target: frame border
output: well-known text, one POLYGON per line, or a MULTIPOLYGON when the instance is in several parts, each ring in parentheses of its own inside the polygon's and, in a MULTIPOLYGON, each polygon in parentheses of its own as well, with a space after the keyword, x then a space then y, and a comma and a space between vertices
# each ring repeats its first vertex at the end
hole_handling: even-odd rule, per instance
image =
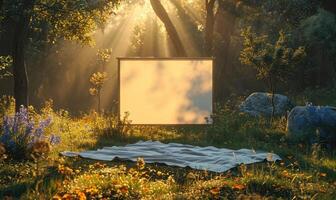
MULTIPOLYGON (((211 60, 212 62, 212 97, 211 114, 215 113, 214 112, 215 106, 214 91, 215 93, 215 80, 214 76, 215 66, 215 60, 217 60, 213 57, 117 57, 117 87, 118 92, 117 93, 117 104, 118 102, 117 110, 118 114, 117 112, 119 123, 121 120, 121 106, 120 99, 121 95, 120 94, 121 90, 120 75, 121 70, 120 69, 120 65, 121 61, 126 60, 211 60)), ((211 124, 136 124, 130 123, 131 126, 162 126, 167 127, 178 126, 182 127, 191 126, 210 126, 214 125, 214 121, 213 120, 211 124)))

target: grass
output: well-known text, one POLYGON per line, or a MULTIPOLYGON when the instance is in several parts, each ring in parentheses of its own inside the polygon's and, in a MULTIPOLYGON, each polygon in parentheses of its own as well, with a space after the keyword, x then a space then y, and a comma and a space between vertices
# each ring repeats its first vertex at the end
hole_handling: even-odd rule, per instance
MULTIPOLYGON (((0 162, 0 198, 10 197, 25 199, 189 199, 336 199, 336 161, 335 150, 324 149, 319 146, 312 146, 307 143, 293 143, 286 138, 286 119, 280 117, 270 124, 268 119, 256 119, 234 111, 234 105, 227 105, 215 115, 216 125, 204 127, 196 126, 173 127, 147 126, 129 126, 126 118, 123 125, 115 123, 115 118, 109 115, 101 116, 93 112, 77 118, 72 117, 64 110, 54 111, 51 102, 47 102, 43 109, 36 111, 30 108, 35 120, 51 115, 54 121, 47 131, 61 136, 62 142, 53 148, 48 158, 31 161, 16 161, 9 158, 0 162), (202 146, 215 146, 235 149, 248 148, 273 152, 281 156, 284 160, 273 163, 260 163, 249 165, 242 165, 224 173, 217 173, 167 166, 159 164, 146 164, 140 158, 137 163, 116 160, 111 162, 100 162, 76 158, 65 158, 58 155, 62 150, 80 151, 114 145, 125 145, 140 140, 159 140, 165 143, 172 142, 184 143, 202 146)), ((3 115, 13 112, 9 103, 6 109, 2 108, 3 115)))

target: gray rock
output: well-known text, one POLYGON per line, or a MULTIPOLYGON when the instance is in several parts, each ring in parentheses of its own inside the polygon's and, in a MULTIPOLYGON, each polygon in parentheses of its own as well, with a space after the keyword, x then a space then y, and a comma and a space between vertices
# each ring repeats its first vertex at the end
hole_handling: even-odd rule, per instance
POLYGON ((288 117, 287 126, 287 130, 290 138, 301 139, 309 139, 312 143, 316 140, 322 140, 326 142, 330 142, 335 141, 336 137, 336 107, 324 106, 298 106, 293 108, 288 117))
MULTIPOLYGON (((271 95, 270 93, 266 93, 256 92, 257 93, 253 93, 248 97, 246 99, 240 106, 240 111, 248 114, 254 116, 264 116, 268 117, 272 116, 272 110, 271 95)), ((293 109, 293 105, 291 102, 288 97, 280 94, 275 94, 274 98, 275 108, 275 116, 283 116, 287 114, 287 111, 290 111, 292 107, 293 109)))

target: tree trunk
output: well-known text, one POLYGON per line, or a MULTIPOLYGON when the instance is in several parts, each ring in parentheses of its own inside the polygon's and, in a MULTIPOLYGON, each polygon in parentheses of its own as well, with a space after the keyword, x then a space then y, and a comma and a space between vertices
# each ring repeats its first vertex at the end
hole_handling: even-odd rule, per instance
POLYGON ((231 40, 233 33, 236 21, 236 17, 234 13, 234 8, 228 5, 223 1, 218 1, 218 7, 217 11, 215 15, 215 24, 214 31, 218 34, 218 38, 213 45, 214 50, 213 54, 215 57, 214 76, 215 88, 214 86, 215 94, 214 98, 216 102, 223 102, 230 93, 229 88, 229 82, 232 81, 233 67, 231 40))
POLYGON ((176 51, 177 56, 181 57, 185 57, 188 55, 187 54, 184 48, 181 40, 174 25, 168 15, 168 14, 163 6, 160 1, 161 0, 150 0, 151 4, 152 7, 155 13, 163 23, 164 24, 168 34, 169 38, 171 39, 176 51))
POLYGON ((205 55, 210 56, 212 55, 213 51, 213 38, 215 19, 215 14, 214 9, 216 0, 205 0, 206 15, 205 26, 205 34, 204 38, 205 42, 204 47, 205 55))
POLYGON ((25 61, 25 45, 27 37, 28 31, 33 5, 33 0, 26 0, 23 5, 18 21, 16 21, 15 26, 15 34, 13 40, 13 50, 12 54, 13 60, 13 66, 14 88, 14 97, 16 101, 15 108, 16 112, 18 112, 21 106, 27 107, 29 103, 28 100, 28 79, 26 66, 25 61))

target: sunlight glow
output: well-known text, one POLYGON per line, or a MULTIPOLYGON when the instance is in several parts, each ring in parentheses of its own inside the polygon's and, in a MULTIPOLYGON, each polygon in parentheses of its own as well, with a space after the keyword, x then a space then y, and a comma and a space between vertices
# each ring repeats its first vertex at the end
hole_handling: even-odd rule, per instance
MULTIPOLYGON (((95 46, 83 46, 66 41, 59 44, 64 52, 60 55, 57 53, 50 54, 50 60, 61 60, 60 65, 63 69, 64 79, 55 86, 49 83, 39 89, 39 97, 46 96, 53 99, 60 105, 64 105, 64 107, 79 110, 94 108, 96 107, 96 103, 88 93, 89 84, 88 80, 91 74, 102 69, 95 64, 96 54, 99 49, 112 49, 112 53, 110 61, 104 68, 108 75, 108 79, 104 85, 102 91, 101 104, 103 109, 110 109, 112 102, 117 100, 117 57, 169 57, 175 54, 175 50, 164 25, 155 14, 152 8, 149 0, 135 0, 122 2, 103 29, 97 29, 94 34, 95 46), (79 98, 82 99, 88 99, 79 104, 75 101, 79 98), (140 32, 135 32, 137 28, 140 32), (132 51, 134 46, 136 51, 132 51), (51 94, 51 91, 56 91, 51 94)), ((195 39, 187 30, 182 21, 186 19, 178 17, 176 6, 171 3, 170 0, 163 0, 161 1, 175 25, 184 46, 188 51, 188 56, 199 56, 199 50, 195 43, 195 39)), ((199 8, 195 2, 179 1, 191 19, 202 16, 195 8, 199 8)))

